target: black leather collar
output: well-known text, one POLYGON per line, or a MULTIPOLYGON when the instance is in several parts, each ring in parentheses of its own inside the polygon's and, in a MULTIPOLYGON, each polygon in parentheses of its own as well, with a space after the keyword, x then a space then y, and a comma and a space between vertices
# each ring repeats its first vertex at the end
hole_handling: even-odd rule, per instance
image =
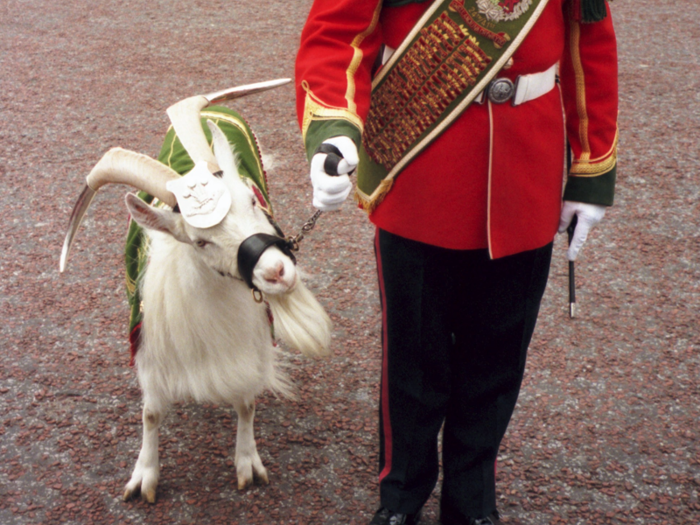
POLYGON ((268 248, 272 246, 276 246, 296 264, 296 260, 291 251, 291 246, 288 240, 279 236, 262 233, 258 233, 246 238, 239 247, 237 256, 239 273, 248 286, 255 291, 256 288, 252 281, 254 268, 263 252, 268 248))

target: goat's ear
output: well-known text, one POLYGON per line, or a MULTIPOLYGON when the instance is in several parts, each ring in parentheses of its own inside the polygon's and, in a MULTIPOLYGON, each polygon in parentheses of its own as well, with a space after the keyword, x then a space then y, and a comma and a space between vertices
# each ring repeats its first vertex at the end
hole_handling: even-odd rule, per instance
POLYGON ((238 174, 235 157, 227 138, 218 126, 210 120, 207 120, 207 124, 212 134, 212 143, 216 159, 221 169, 232 174, 238 174))
POLYGON ((184 231, 183 224, 183 220, 180 214, 169 210, 164 210, 153 207, 149 205, 133 193, 128 193, 125 198, 126 205, 132 218, 141 226, 145 228, 158 231, 169 234, 179 241, 184 243, 191 244, 191 241, 184 231))

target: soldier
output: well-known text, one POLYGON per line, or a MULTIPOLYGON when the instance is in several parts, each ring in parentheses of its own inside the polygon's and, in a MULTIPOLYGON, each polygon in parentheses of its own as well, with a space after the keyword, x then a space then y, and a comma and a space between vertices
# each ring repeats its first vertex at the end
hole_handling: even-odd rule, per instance
POLYGON ((421 509, 438 480, 438 433, 443 426, 443 479, 439 517, 444 525, 499 524, 495 492, 495 465, 498 449, 514 408, 524 372, 527 351, 546 284, 554 239, 576 216, 578 221, 567 257, 573 261, 591 229, 613 202, 617 152, 617 51, 612 22, 606 0, 315 0, 303 31, 296 66, 299 119, 311 168, 314 205, 321 210, 337 210, 353 189, 349 174, 357 173, 356 199, 376 226, 375 246, 382 311, 382 365, 380 409, 380 506, 370 525, 407 525, 419 522, 421 509))

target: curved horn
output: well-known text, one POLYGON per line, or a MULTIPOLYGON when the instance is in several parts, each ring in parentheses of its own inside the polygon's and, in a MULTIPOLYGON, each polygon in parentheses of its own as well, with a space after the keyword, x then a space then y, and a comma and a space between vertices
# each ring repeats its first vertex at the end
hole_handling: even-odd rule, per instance
POLYGON ((120 148, 114 148, 109 150, 95 166, 87 177, 86 184, 77 201, 72 212, 62 250, 60 262, 60 272, 64 271, 71 245, 79 228, 81 222, 99 188, 110 183, 122 183, 147 192, 171 207, 175 207, 177 203, 174 195, 165 189, 166 182, 178 178, 178 174, 167 166, 145 155, 120 148))
POLYGON ((180 101, 168 108, 167 113, 177 136, 192 160, 196 164, 202 161, 206 161, 212 173, 219 171, 218 164, 204 133, 200 121, 200 111, 209 105, 209 100, 201 94, 180 101))
POLYGON ((174 195, 165 188, 168 181, 178 179, 180 175, 169 167, 150 157, 142 154, 116 147, 109 150, 95 166, 85 180, 87 185, 95 192, 101 187, 109 183, 120 183, 129 185, 139 190, 143 190, 157 198, 173 208, 177 203, 174 195))
POLYGON ((167 109, 167 113, 170 119, 176 134, 194 163, 205 161, 209 164, 210 171, 215 172, 219 170, 219 166, 204 134, 200 121, 200 111, 211 104, 231 100, 277 87, 289 83, 292 79, 279 79, 236 87, 206 95, 200 95, 181 100, 167 109))
POLYGON ((286 78, 262 82, 231 88, 217 92, 211 93, 204 97, 210 102, 208 103, 213 104, 230 100, 272 89, 286 84, 292 81, 288 78, 286 78))

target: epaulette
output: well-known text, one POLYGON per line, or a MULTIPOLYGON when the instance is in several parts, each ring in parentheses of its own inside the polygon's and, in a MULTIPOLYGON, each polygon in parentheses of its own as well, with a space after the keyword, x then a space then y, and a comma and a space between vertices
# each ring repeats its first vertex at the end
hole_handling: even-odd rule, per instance
POLYGON ((607 17, 607 11, 606 0, 572 0, 572 15, 574 20, 586 23, 591 23, 601 21, 607 17))

